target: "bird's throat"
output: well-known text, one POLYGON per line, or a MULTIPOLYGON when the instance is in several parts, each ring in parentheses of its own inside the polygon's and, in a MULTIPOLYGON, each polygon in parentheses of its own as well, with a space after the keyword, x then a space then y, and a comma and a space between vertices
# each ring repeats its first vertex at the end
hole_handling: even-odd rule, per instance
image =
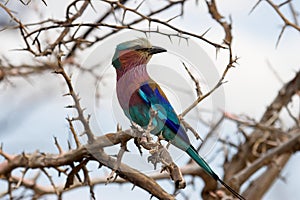
POLYGON ((144 65, 140 65, 127 67, 120 69, 116 70, 117 74, 117 81, 122 80, 120 79, 125 79, 128 84, 131 82, 137 83, 141 83, 150 78, 146 68, 146 64, 142 64, 144 65))

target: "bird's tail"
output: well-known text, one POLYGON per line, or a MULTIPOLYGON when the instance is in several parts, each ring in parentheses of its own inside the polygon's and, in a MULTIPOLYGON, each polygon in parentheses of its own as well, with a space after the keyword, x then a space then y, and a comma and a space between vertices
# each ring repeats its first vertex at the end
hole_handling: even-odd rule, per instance
POLYGON ((213 178, 217 181, 218 181, 227 189, 236 197, 241 200, 245 200, 246 199, 242 196, 232 188, 219 178, 217 174, 213 171, 203 158, 201 158, 199 154, 197 152, 193 146, 190 146, 186 151, 189 156, 202 168, 203 168, 206 173, 207 173, 213 178))

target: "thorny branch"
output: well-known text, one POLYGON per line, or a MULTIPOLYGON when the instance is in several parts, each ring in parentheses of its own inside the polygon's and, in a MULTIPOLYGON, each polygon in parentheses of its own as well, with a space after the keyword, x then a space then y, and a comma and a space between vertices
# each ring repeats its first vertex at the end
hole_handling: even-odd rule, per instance
POLYGON ((284 1, 281 3, 277 4, 275 3, 271 0, 259 0, 252 9, 251 12, 253 12, 256 7, 263 1, 267 2, 281 19, 282 20, 284 24, 278 37, 276 44, 277 47, 287 27, 291 27, 299 32, 300 32, 300 27, 298 23, 298 14, 294 8, 292 0, 288 0, 284 1), (288 19, 288 15, 283 13, 281 9, 283 7, 288 5, 289 7, 291 17, 292 15, 292 20, 288 19))
MULTIPOLYGON (((286 140, 290 137, 289 134, 281 134, 287 131, 280 129, 282 130, 275 129, 271 126, 279 120, 280 112, 291 100, 294 95, 300 90, 300 72, 297 72, 296 76, 282 87, 277 96, 265 111, 260 121, 254 124, 241 121, 237 123, 242 125, 253 127, 253 132, 247 136, 247 140, 239 146, 239 152, 233 157, 231 162, 226 163, 225 167, 225 179, 232 180, 235 184, 239 185, 243 182, 242 180, 232 179, 239 172, 246 170, 252 174, 255 173, 249 169, 254 165, 258 167, 257 162, 274 169, 273 162, 279 162, 278 165, 282 169, 285 165, 290 154, 282 153, 286 159, 282 159, 281 154, 277 154, 278 158, 273 158, 271 163, 268 162, 268 156, 270 152, 274 152, 276 148, 281 149, 281 145, 284 145, 286 140), (258 160, 262 159, 262 161, 258 160)), ((251 199, 255 197, 261 198, 265 191, 267 191, 271 185, 278 176, 281 171, 277 169, 272 172, 275 173, 271 176, 267 176, 268 170, 255 180, 259 181, 263 176, 268 184, 264 185, 264 187, 260 188, 261 193, 253 193, 255 185, 250 185, 245 192, 245 197, 251 199)), ((288 151, 291 152, 297 148, 299 140, 295 139, 297 145, 288 147, 288 151)), ((297 133, 297 126, 290 129, 291 133, 297 133)))
POLYGON ((66 96, 70 95, 72 98, 74 102, 74 105, 70 105, 66 107, 69 108, 74 108, 77 110, 78 114, 78 116, 71 119, 72 121, 79 120, 83 124, 84 128, 84 134, 86 134, 88 138, 88 142, 91 143, 94 141, 94 136, 92 132, 89 124, 89 120, 90 116, 87 117, 87 119, 84 115, 84 110, 81 106, 80 102, 80 98, 78 96, 75 92, 73 86, 71 82, 71 78, 68 76, 63 67, 63 64, 61 60, 61 55, 58 55, 57 59, 58 61, 58 67, 55 71, 55 73, 60 74, 63 76, 68 87, 69 92, 66 94, 64 95, 66 96))
MULTIPOLYGON (((206 94, 200 95, 198 97, 192 105, 191 105, 182 112, 181 115, 183 117, 194 108, 202 101, 209 96, 217 89, 222 85, 224 84, 224 80, 230 68, 234 67, 234 65, 237 61, 238 57, 233 58, 232 51, 232 41, 233 37, 231 31, 231 23, 227 23, 227 22, 223 20, 223 17, 219 12, 217 8, 215 0, 211 0, 213 1, 206 1, 208 7, 209 13, 210 13, 212 18, 218 22, 223 28, 225 33, 224 43, 227 47, 229 50, 229 60, 227 65, 223 72, 222 76, 221 77, 214 87, 209 91, 206 94)), ((217 50, 219 50, 218 47, 217 50)))

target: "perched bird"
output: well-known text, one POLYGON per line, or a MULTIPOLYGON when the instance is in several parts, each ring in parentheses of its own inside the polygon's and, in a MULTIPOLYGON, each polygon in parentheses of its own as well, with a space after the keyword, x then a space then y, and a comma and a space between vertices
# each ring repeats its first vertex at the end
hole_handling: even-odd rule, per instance
POLYGON ((153 134, 158 136, 161 132, 165 140, 184 151, 201 167, 213 178, 218 181, 228 189, 233 195, 242 200, 245 200, 242 196, 219 178, 218 176, 198 153, 190 142, 186 132, 166 96, 158 84, 151 78, 147 72, 146 65, 154 54, 165 52, 168 50, 160 47, 152 46, 148 40, 143 38, 139 38, 134 40, 121 43, 117 46, 113 57, 112 62, 117 74, 117 85, 116 87, 118 100, 126 116, 132 121, 143 127, 147 127, 152 116, 152 123, 155 128, 150 132, 153 134), (156 116, 154 117, 150 113, 151 109, 156 112, 156 116))

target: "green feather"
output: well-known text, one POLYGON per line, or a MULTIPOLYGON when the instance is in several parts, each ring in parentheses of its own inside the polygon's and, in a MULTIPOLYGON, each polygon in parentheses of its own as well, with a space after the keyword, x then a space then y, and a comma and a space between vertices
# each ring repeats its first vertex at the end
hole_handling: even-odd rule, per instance
POLYGON ((119 51, 116 51, 113 57, 112 61, 112 65, 117 69, 118 69, 122 66, 121 65, 119 58, 119 51))
POLYGON ((190 146, 186 151, 189 156, 200 166, 204 169, 205 173, 206 172, 213 178, 217 181, 218 181, 233 194, 233 195, 241 200, 245 200, 246 199, 242 196, 232 188, 228 185, 221 179, 218 176, 210 167, 203 158, 200 157, 200 156, 194 148, 193 146, 190 146))
POLYGON ((128 114, 124 113, 127 115, 130 114, 127 117, 132 121, 133 121, 143 127, 146 127, 149 123, 150 117, 148 113, 149 113, 149 107, 147 105, 143 104, 139 104, 139 105, 130 106, 128 114))
MULTIPOLYGON (((154 118, 152 120, 152 124, 154 128, 151 132, 151 133, 155 135, 159 135, 162 132, 163 136, 167 141, 171 141, 172 144, 185 151, 189 146, 186 142, 179 137, 173 131, 167 127, 163 121, 162 121, 158 116, 154 118)), ((133 121, 141 126, 141 127, 146 128, 149 124, 150 116, 149 111, 150 113, 150 107, 146 104, 140 104, 138 105, 130 106, 129 111, 130 112, 125 112, 125 115, 132 121, 133 121)))
POLYGON ((201 158, 197 152, 194 148, 195 147, 190 146, 186 151, 189 156, 199 165, 211 176, 216 180, 219 180, 219 178, 213 171, 203 158, 201 158))

